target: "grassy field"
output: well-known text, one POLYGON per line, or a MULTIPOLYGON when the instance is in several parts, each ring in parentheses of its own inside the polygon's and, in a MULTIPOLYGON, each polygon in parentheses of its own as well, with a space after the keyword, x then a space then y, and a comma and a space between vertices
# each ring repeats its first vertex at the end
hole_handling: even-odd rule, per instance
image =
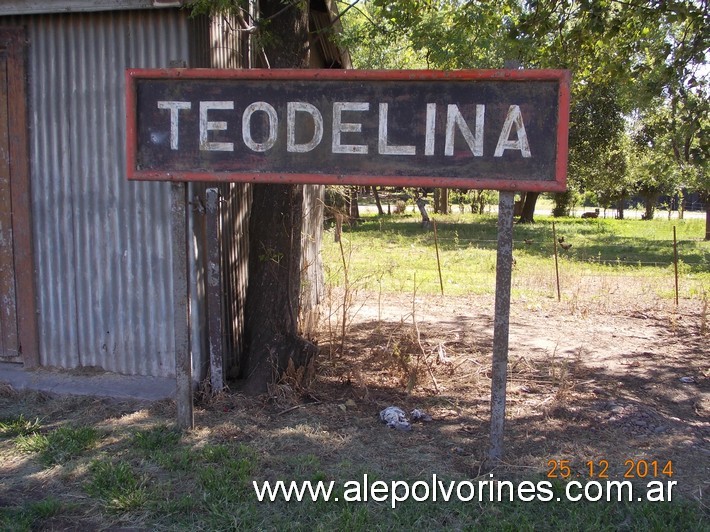
MULTIPOLYGON (((514 226, 514 255, 513 294, 548 297, 556 296, 553 227, 567 249, 558 244, 558 259, 563 297, 577 297, 582 289, 591 297, 604 298, 619 289, 637 289, 640 297, 672 298, 674 294, 674 274, 673 225, 676 229, 678 245, 680 297, 692 298, 701 297, 710 290, 710 242, 703 241, 704 220, 630 220, 562 218, 538 217, 535 224, 514 226)), ((349 281, 360 287, 375 291, 412 293, 416 275, 417 293, 435 294, 441 291, 435 244, 437 238, 444 294, 450 295, 494 293, 497 236, 496 217, 489 215, 454 214, 435 217, 437 231, 422 229, 419 216, 411 214, 404 216, 366 217, 354 227, 344 229, 343 250, 331 237, 326 237, 324 256, 332 284, 343 283, 343 263, 348 268, 349 281)))

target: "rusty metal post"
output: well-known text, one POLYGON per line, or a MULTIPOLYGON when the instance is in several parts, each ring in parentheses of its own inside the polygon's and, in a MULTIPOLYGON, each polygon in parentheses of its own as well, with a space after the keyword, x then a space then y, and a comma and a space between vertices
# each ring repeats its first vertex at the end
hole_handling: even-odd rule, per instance
POLYGON ((498 233, 496 275, 496 285, 491 392, 491 418, 489 460, 492 465, 501 460, 503 456, 504 428, 506 405, 507 368, 508 358, 509 326, 512 271, 513 226, 514 192, 500 191, 499 196, 498 233))
POLYGON ((171 187, 171 225, 172 241, 174 318, 177 422, 180 429, 189 430, 194 427, 192 369, 192 360, 190 344, 188 271, 187 265, 186 212, 186 184, 172 182, 171 187))
POLYGON ((223 357, 224 353, 223 340, 223 318, 222 275, 219 232, 220 194, 218 188, 207 188, 206 193, 206 231, 207 253, 207 285, 206 289, 210 366, 210 381, 212 394, 218 393, 224 389, 223 357))

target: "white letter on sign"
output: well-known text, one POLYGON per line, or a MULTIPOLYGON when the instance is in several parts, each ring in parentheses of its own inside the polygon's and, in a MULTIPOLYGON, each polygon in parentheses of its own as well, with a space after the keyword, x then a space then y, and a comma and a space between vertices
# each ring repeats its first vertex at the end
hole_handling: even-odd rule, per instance
POLYGON ((436 103, 427 103, 426 118, 425 143, 425 155, 429 156, 434 155, 435 141, 436 115, 436 103))
POLYGON ((365 102, 333 102, 333 117, 332 150, 333 153, 356 154, 368 154, 368 145, 345 145, 341 144, 341 133, 346 132, 361 132, 362 128, 362 123, 352 123, 342 122, 342 111, 369 111, 369 103, 365 102))
POLYGON ((199 130, 200 134, 200 150, 205 151, 233 151, 233 143, 229 142, 208 142, 208 131, 213 130, 222 131, 227 129, 227 123, 223 121, 212 122, 208 120, 207 114, 210 109, 215 109, 230 110, 234 108, 233 101, 201 101, 200 104, 199 130))
POLYGON ((397 146, 392 146, 388 145, 388 103, 380 103, 379 106, 379 144, 378 142, 379 153, 385 155, 416 155, 416 147, 411 145, 397 146))
POLYGON ((258 152, 264 152, 272 148, 276 142, 277 138, 278 117, 276 111, 273 106, 265 102, 254 102, 245 109, 242 120, 242 133, 245 144, 252 150, 258 152), (258 111, 265 112, 268 118, 269 126, 268 138, 262 143, 255 142, 251 134, 251 116, 258 111))
POLYGON ((461 132, 473 155, 477 157, 483 156, 484 119, 485 117, 485 105, 480 104, 476 104, 475 132, 475 137, 472 133, 461 113, 457 105, 449 103, 447 113, 446 133, 445 142, 445 155, 450 156, 454 155, 454 138, 455 128, 457 125, 461 132))
POLYGON ((170 109, 170 144, 171 150, 177 150, 179 141, 179 129, 178 125, 179 121, 179 110, 183 109, 187 110, 191 109, 191 102, 173 101, 158 101, 156 106, 160 109, 170 109))
POLYGON ((287 152, 299 153, 303 153, 311 151, 321 142, 323 134, 323 122, 322 115, 316 107, 310 104, 303 102, 287 102, 287 152), (314 126, 314 132, 313 137, 308 143, 296 144, 296 111, 304 112, 310 114, 313 120, 314 126))
POLYGON ((507 116, 505 121, 494 153, 494 157, 501 157, 505 149, 516 149, 521 151, 522 157, 527 158, 531 157, 529 144, 519 106, 515 105, 510 105, 507 116), (509 140, 513 123, 516 126, 517 140, 509 140))

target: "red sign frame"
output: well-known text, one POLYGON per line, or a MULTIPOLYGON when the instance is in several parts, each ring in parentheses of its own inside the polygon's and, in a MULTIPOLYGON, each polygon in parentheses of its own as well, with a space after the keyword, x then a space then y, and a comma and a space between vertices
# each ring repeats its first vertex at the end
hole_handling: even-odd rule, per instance
POLYGON ((225 182, 248 182, 372 185, 487 189, 517 191, 560 192, 566 190, 570 89, 570 73, 565 70, 474 70, 452 71, 409 70, 403 71, 249 69, 245 70, 187 69, 127 69, 126 74, 126 150, 127 176, 129 180, 225 182), (556 84, 556 127, 545 141, 554 144, 554 160, 550 165, 553 174, 543 179, 522 179, 518 176, 488 178, 484 177, 447 176, 387 174, 359 174, 357 170, 344 173, 330 171, 326 168, 305 172, 298 170, 294 172, 279 170, 254 171, 195 168, 143 168, 139 162, 140 143, 145 134, 140 132, 138 111, 139 99, 138 83, 167 81, 175 84, 210 81, 217 85, 222 80, 230 82, 264 82, 270 87, 280 83, 307 82, 314 84, 321 82, 334 82, 353 83, 364 88, 368 83, 397 82, 405 94, 411 81, 444 83, 479 82, 499 83, 518 82, 515 89, 533 86, 530 82, 552 82, 556 84))

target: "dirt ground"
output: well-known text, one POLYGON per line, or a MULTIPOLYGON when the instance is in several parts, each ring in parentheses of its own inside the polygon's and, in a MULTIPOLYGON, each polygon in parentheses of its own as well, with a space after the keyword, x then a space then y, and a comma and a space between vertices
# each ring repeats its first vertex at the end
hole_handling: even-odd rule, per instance
MULTIPOLYGON (((574 473, 588 479, 590 460, 598 473, 600 460, 609 462, 609 479, 621 479, 630 467, 635 476, 644 475, 627 460, 658 461, 659 468, 671 460, 680 491, 701 501, 710 487, 710 340, 707 304, 697 300, 682 301, 677 308, 673 302, 658 300, 647 306, 629 301, 618 307, 559 303, 553 300, 528 302, 524 299, 513 300, 511 311, 505 454, 508 472, 547 474, 549 460, 570 460, 574 473)), ((337 354, 321 365, 321 377, 314 390, 328 401, 352 402, 360 413, 374 415, 380 407, 396 404, 408 410, 422 408, 433 417, 433 422, 415 425, 414 433, 457 462, 459 467, 474 475, 488 448, 490 380, 493 322, 493 297, 457 298, 423 297, 415 300, 389 297, 382 305, 372 293, 352 306, 355 316, 347 336, 345 357, 337 354), (405 392, 415 372, 417 381, 410 395, 405 392)))
MULTIPOLYGON (((308 390, 299 390, 287 381, 272 388, 270 397, 249 398, 231 392, 196 405, 196 428, 189 436, 190 441, 243 442, 258 450, 262 479, 281 478, 294 466, 293 457, 309 454, 330 479, 359 470, 402 475, 411 480, 427 474, 473 478, 482 474, 481 465, 488 448, 490 374, 493 320, 493 297, 391 297, 381 302, 376 294, 361 293, 351 308, 352 321, 346 335, 343 353, 334 327, 324 327, 319 343, 323 350, 315 381, 308 390), (410 433, 391 429, 379 421, 378 412, 393 404, 408 411, 418 407, 432 417, 431 422, 415 423, 410 433)), ((544 477, 550 470, 549 460, 568 460, 574 474, 587 479, 590 460, 598 473, 603 460, 608 462, 608 479, 623 479, 628 460, 658 462, 660 471, 670 460, 678 491, 706 506, 710 484, 710 337, 707 306, 698 300, 685 300, 677 307, 667 300, 645 305, 628 302, 615 308, 516 298, 511 309, 509 375, 504 466, 498 469, 498 477, 544 477)), ((149 405, 92 398, 71 398, 59 401, 21 396, 6 388, 0 391, 0 415, 5 417, 24 409, 29 416, 40 415, 48 428, 66 422, 90 423, 113 434, 174 421, 175 407, 170 401, 149 405)), ((10 440, 0 440, 0 458, 4 489, 0 489, 0 503, 16 504, 32 493, 74 490, 81 498, 81 471, 42 471, 38 464, 13 452, 10 440)), ((310 467, 307 460, 296 467, 310 467)))

